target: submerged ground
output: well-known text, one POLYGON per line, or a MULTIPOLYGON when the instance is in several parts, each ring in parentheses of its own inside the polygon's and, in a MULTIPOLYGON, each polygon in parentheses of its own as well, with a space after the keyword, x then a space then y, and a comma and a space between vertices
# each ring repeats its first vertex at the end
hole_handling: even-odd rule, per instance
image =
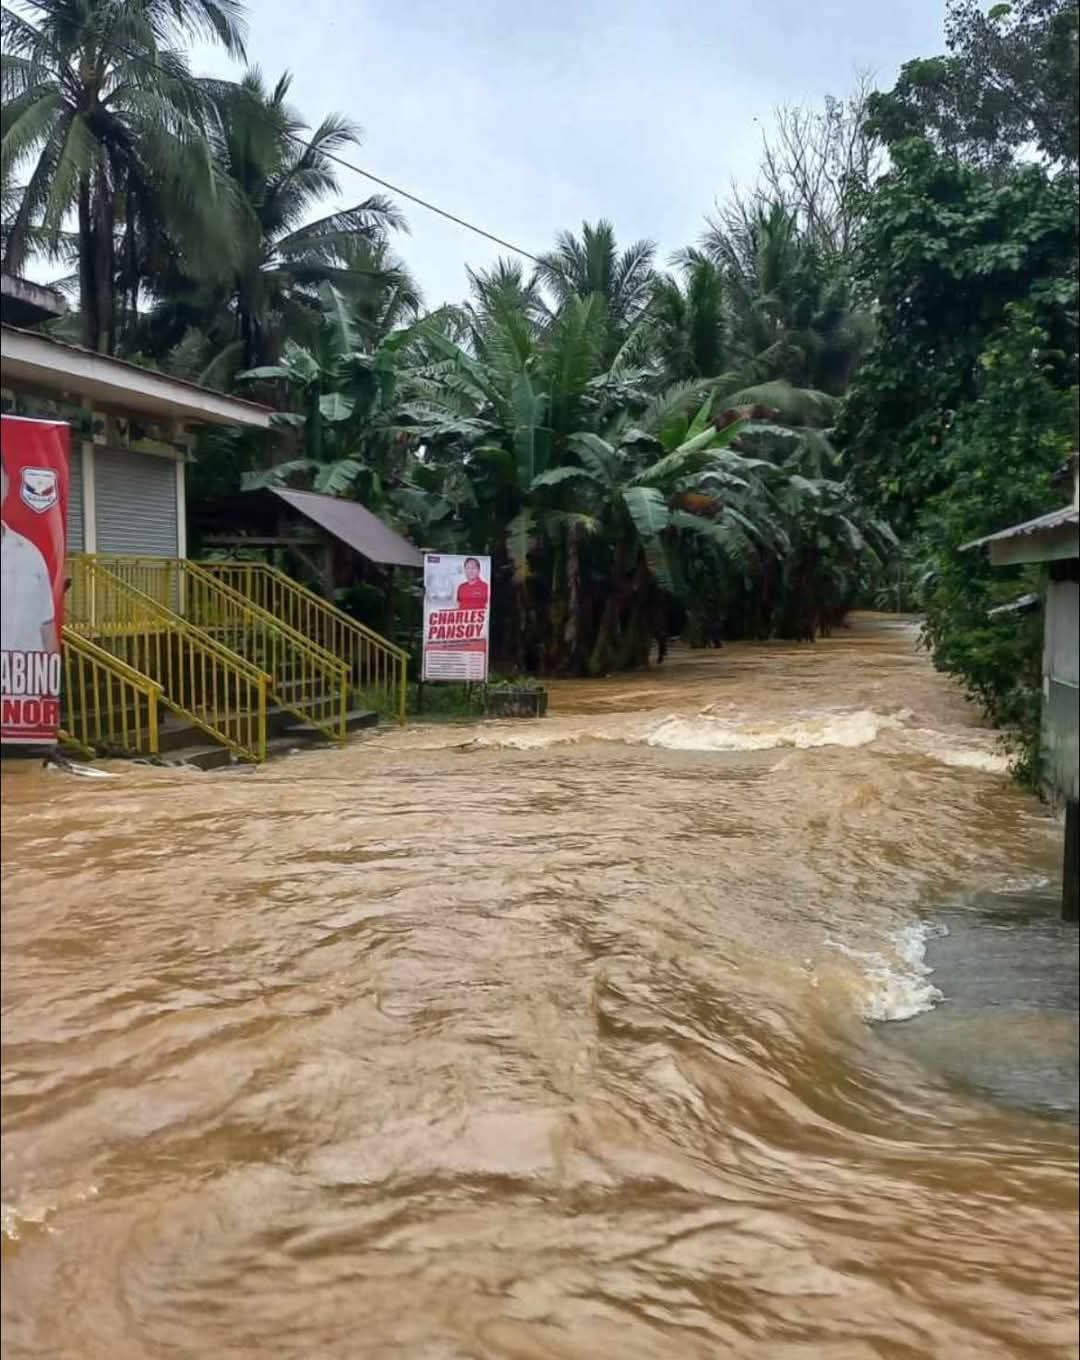
POLYGON ((759 1357, 763 1360, 988 1360, 1076 1355, 1076 1130, 1068 1097, 1075 1088, 1075 942, 1053 922, 1060 828, 1005 776, 993 739, 916 648, 912 626, 869 618, 817 646, 751 645, 677 656, 661 672, 555 688, 545 722, 391 730, 340 751, 309 753, 253 771, 192 774, 126 766, 100 782, 13 767, 3 780, 3 1355, 13 1357, 514 1357, 759 1357))

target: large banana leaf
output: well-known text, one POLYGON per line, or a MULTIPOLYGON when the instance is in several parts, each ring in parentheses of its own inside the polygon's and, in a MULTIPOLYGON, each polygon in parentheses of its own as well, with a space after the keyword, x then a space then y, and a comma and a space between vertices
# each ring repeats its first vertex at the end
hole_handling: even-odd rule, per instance
POLYGON ((595 474, 585 468, 569 465, 565 465, 542 472, 533 479, 528 489, 532 491, 537 489, 556 486, 571 480, 588 480, 594 482, 600 481, 595 474))
POLYGON ((617 451, 607 442, 592 432, 581 432, 571 435, 568 442, 583 464, 598 480, 610 487, 618 481, 619 461, 617 451))
POLYGON ((713 405, 714 395, 710 392, 703 402, 687 431, 686 438, 683 443, 698 436, 710 426, 710 413, 713 405))
POLYGON ((354 458, 347 457, 328 464, 322 465, 314 478, 313 489, 323 494, 336 496, 344 493, 366 469, 366 464, 354 458))
POLYGON ((337 289, 331 283, 323 282, 319 289, 319 300, 331 347, 336 357, 340 360, 358 350, 361 342, 348 304, 337 289))
POLYGON ((719 439, 726 435, 730 438, 737 432, 736 425, 741 425, 740 421, 720 432, 709 426, 684 442, 680 447, 651 465, 632 479, 631 485, 671 487, 674 480, 705 469, 713 461, 713 450, 719 439))
POLYGON ((779 420, 789 425, 826 427, 832 423, 839 401, 826 393, 811 389, 797 388, 780 379, 725 393, 721 400, 724 408, 763 406, 774 412, 779 420))
POLYGON ((340 392, 329 392, 319 397, 319 410, 321 418, 329 423, 339 423, 347 419, 353 412, 355 405, 355 400, 340 392))
POLYGON ((266 468, 249 471, 243 474, 241 484, 243 490, 247 491, 286 485, 291 478, 300 474, 313 472, 321 466, 317 461, 307 458, 297 458, 266 468))
POLYGON ((673 575, 662 537, 663 532, 671 527, 672 515, 662 494, 655 487, 641 486, 629 486, 622 490, 622 499, 642 543, 649 569, 660 585, 669 590, 674 588, 673 575))
POLYGON ((523 371, 514 378, 511 396, 515 423, 514 444, 519 486, 528 489, 536 476, 547 469, 550 451, 550 431, 544 423, 547 411, 547 399, 544 393, 535 390, 528 373, 523 371))
POLYGON ((670 517, 671 527, 696 534, 719 547, 732 563, 742 565, 752 555, 753 546, 743 526, 737 522, 726 517, 714 520, 683 511, 672 511, 670 517))

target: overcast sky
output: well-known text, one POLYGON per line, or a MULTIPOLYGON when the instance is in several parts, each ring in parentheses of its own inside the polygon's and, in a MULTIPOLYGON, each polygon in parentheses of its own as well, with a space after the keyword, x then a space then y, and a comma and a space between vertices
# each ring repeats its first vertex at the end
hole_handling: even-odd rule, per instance
MULTIPOLYGON (((845 95, 859 70, 869 70, 887 87, 903 61, 942 50, 943 0, 556 0, 249 0, 249 58, 271 79, 290 69, 295 103, 312 125, 330 111, 345 113, 364 127, 363 145, 347 155, 365 168, 535 253, 550 247, 556 232, 602 216, 612 219, 621 243, 650 236, 665 255, 699 235, 704 217, 732 179, 753 179, 762 131, 776 105, 845 95)), ((398 242, 431 305, 463 297, 466 265, 485 266, 499 248, 410 204, 404 204, 412 233, 398 242)), ((223 54, 201 46, 192 59, 197 70, 236 74, 223 54)), ((342 171, 343 202, 355 202, 375 188, 362 178, 342 171)))

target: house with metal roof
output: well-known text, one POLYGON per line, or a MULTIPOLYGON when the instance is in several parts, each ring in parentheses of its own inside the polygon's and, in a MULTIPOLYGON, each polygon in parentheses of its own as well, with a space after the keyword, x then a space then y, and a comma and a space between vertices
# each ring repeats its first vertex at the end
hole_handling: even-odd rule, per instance
POLYGON ((200 764, 263 759, 275 748, 308 739, 337 741, 382 713, 402 721, 404 714, 406 653, 267 563, 195 562, 188 556, 186 470, 198 428, 213 425, 270 431, 273 412, 268 407, 209 389, 25 328, 59 313, 63 303, 51 291, 5 276, 0 317, 0 402, 5 413, 64 421, 71 427, 66 561, 69 579, 63 635, 63 725, 68 742, 84 753, 106 752, 154 757, 168 750, 184 750, 200 764))
POLYGON ((1072 504, 966 544, 966 548, 985 548, 993 565, 1046 564, 1048 577, 1044 607, 1044 642, 1042 672, 1043 710, 1041 741, 1044 775, 1049 795, 1066 806, 1066 837, 1063 880, 1063 915, 1073 921, 1080 915, 1080 657, 1080 459, 1075 453, 1061 475, 1072 482, 1072 504))

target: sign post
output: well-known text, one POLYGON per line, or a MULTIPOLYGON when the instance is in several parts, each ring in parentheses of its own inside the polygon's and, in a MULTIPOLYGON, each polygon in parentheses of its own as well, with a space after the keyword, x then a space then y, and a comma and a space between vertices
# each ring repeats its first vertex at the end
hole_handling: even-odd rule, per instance
POLYGON ((491 559, 487 556, 424 553, 424 600, 422 681, 485 682, 488 674, 489 632, 491 593, 491 559))
POLYGON ((0 453, 2 457, 2 563, 0 567, 0 718, 0 742, 55 746, 60 722, 61 657, 60 642, 63 609, 69 438, 68 424, 3 415, 0 419, 0 453))

